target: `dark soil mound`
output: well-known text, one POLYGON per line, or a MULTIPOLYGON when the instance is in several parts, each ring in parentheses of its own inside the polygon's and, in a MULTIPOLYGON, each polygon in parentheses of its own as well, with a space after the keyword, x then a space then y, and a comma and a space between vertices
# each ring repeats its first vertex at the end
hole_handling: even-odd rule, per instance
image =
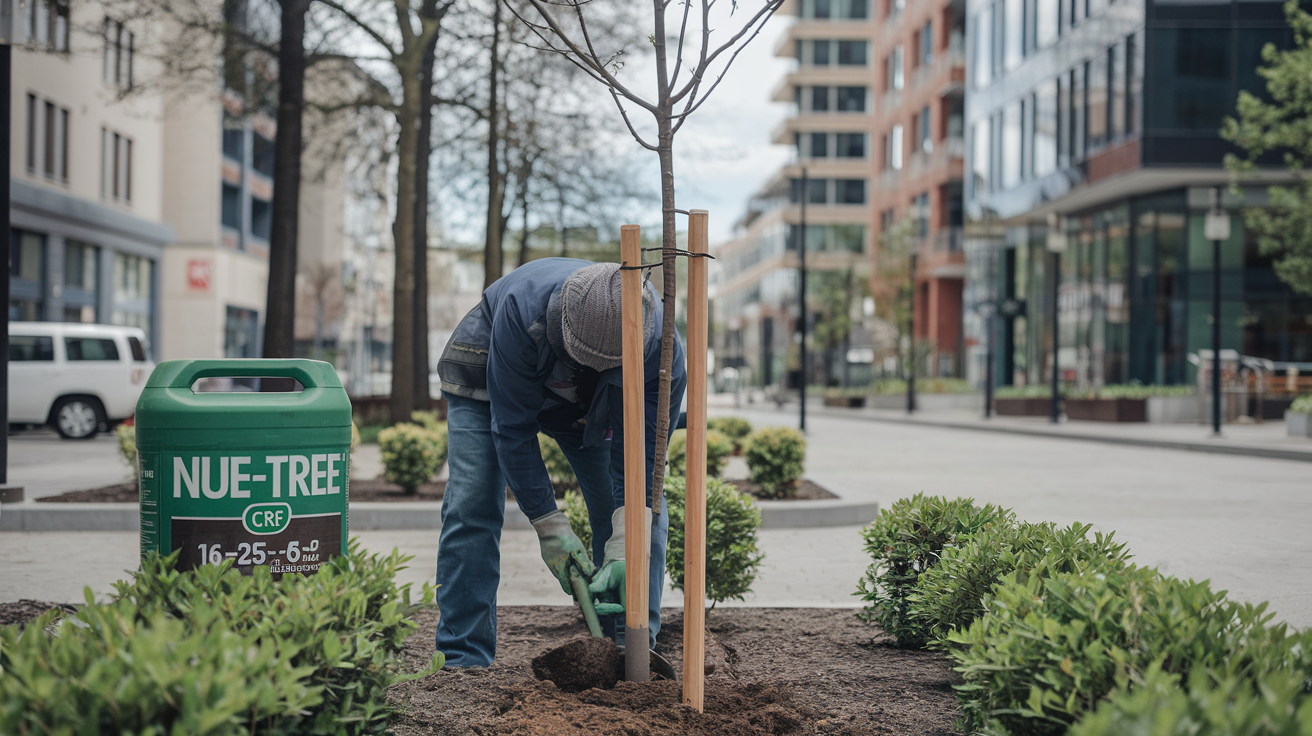
POLYGON ((349 497, 352 502, 403 502, 426 501, 442 501, 446 484, 446 480, 436 480, 419 486, 414 494, 406 494, 402 488, 381 478, 363 480, 351 479, 349 487, 349 497))
POLYGON ((76 613, 76 607, 69 604, 61 604, 25 599, 16 602, 0 603, 0 626, 9 625, 23 625, 52 609, 58 609, 66 613, 76 613))
POLYGON ((594 688, 610 689, 623 678, 624 664, 623 654, 611 639, 590 636, 578 638, 535 657, 530 664, 536 679, 551 681, 562 691, 575 693, 594 688))
POLYGON ((678 682, 660 681, 649 683, 619 683, 613 690, 590 690, 572 698, 553 691, 545 683, 536 688, 519 688, 511 693, 515 705, 494 722, 479 725, 479 734, 551 736, 570 734, 634 734, 708 736, 754 736, 760 734, 798 734, 811 715, 798 711, 786 689, 773 684, 708 682, 705 690, 704 713, 698 713, 681 703, 682 687, 678 682))
MULTIPOLYGON (((801 479, 793 494, 781 499, 768 499, 772 500, 830 500, 840 497, 808 479, 801 479)), ((756 498, 762 498, 763 494, 760 485, 744 479, 734 479, 726 481, 735 486, 740 492, 756 498)))
MULTIPOLYGON (((950 736, 959 711, 952 685, 960 681, 947 659, 938 653, 898 649, 877 626, 859 621, 852 610, 718 608, 707 615, 705 705, 702 715, 682 705, 682 682, 617 683, 615 688, 566 693, 551 683, 534 680, 531 660, 546 650, 578 638, 585 627, 580 612, 574 607, 498 607, 498 659, 489 668, 444 670, 429 677, 392 688, 391 696, 405 710, 390 731, 397 736, 439 735, 444 736, 558 735, 671 736, 678 734, 733 734, 950 736)), ((437 612, 423 610, 414 616, 421 629, 407 641, 406 657, 416 669, 431 659, 437 612)), ((682 612, 666 609, 657 648, 682 673, 682 612)))

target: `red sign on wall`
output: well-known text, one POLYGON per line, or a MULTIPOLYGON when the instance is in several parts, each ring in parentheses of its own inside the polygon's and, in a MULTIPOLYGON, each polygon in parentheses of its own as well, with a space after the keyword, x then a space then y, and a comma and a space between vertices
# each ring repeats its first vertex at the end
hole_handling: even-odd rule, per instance
POLYGON ((208 260, 189 260, 187 264, 186 276, 188 289, 195 291, 210 291, 211 282, 212 262, 208 260))

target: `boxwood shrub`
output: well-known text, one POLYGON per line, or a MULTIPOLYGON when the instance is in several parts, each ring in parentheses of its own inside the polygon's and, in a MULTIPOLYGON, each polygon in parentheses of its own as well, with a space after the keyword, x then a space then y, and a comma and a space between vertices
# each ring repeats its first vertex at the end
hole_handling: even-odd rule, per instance
POLYGON ((761 495, 765 498, 779 498, 793 495, 804 470, 806 450, 806 440, 798 431, 784 427, 766 427, 752 433, 748 438, 744 456, 751 473, 752 480, 761 487, 761 495))
MULTIPOLYGON (((761 514, 749 498, 738 492, 735 487, 718 479, 709 478, 707 482, 707 523, 706 596, 713 604, 728 600, 743 600, 757 577, 764 554, 758 549, 761 514)), ((666 477, 664 489, 670 516, 666 567, 674 587, 682 591, 685 575, 684 565, 685 481, 683 477, 666 477)))
POLYGON ((430 481, 446 461, 447 453, 446 435, 415 424, 403 423, 380 431, 378 437, 386 480, 402 487, 407 494, 414 494, 419 486, 430 481))
MULTIPOLYGON (((729 438, 717 431, 711 430, 706 433, 707 455, 706 467, 708 476, 717 478, 721 476, 723 469, 734 449, 733 443, 729 438)), ((669 468, 670 474, 679 477, 686 477, 686 463, 687 459, 686 442, 686 430, 677 430, 672 433, 668 452, 669 468)))
POLYGON ((707 429, 719 432, 731 440, 733 444, 733 453, 741 456, 747 437, 752 433, 752 426, 748 420, 740 417, 720 417, 707 420, 707 429))
POLYGON ((975 506, 972 499, 950 499, 921 494, 895 502, 862 532, 866 551, 872 556, 872 563, 858 586, 857 594, 868 603, 861 615, 865 620, 874 620, 903 647, 923 647, 933 635, 921 618, 915 614, 910 598, 921 575, 938 564, 944 549, 961 544, 973 534, 989 525, 1004 526, 1014 523, 1014 515, 994 505, 975 506))

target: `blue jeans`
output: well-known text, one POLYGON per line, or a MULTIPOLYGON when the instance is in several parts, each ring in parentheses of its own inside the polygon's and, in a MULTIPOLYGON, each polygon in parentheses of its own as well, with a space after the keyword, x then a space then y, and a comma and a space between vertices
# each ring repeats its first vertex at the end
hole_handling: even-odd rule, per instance
MULTIPOLYGON (((444 393, 448 403, 449 478, 444 493, 436 579, 440 619, 436 635, 436 648, 445 654, 447 666, 474 667, 491 665, 496 653, 496 594, 499 582, 499 543, 504 520, 505 482, 492 440, 490 403, 444 393)), ((591 522, 594 564, 601 565, 605 542, 610 538, 614 499, 610 470, 611 448, 609 440, 595 447, 579 448, 582 438, 567 431, 544 430, 559 442, 578 479, 591 522)), ((660 603, 663 590, 669 514, 663 512, 656 517, 651 536, 649 608, 651 646, 660 628, 660 603)))

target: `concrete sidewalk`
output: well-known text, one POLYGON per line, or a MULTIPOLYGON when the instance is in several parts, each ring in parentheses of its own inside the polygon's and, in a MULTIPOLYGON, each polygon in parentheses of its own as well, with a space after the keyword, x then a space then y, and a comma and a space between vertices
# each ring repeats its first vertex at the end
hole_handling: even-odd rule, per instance
MULTIPOLYGON (((51 532, 35 533, 15 532, 0 534, 0 559, 6 560, 0 579, 0 602, 27 598, 59 602, 82 603, 87 585, 98 598, 112 591, 114 581, 126 578, 138 561, 139 535, 123 532, 51 532)), ((861 548, 860 527, 762 530, 760 548, 766 555, 759 580, 746 601, 720 604, 774 607, 844 607, 860 605, 851 594, 869 562, 861 548)), ((502 574, 498 596, 502 605, 567 605, 571 603, 541 560, 536 534, 531 531, 505 531, 502 536, 502 574)), ((438 533, 434 530, 356 533, 366 550, 389 553, 394 547, 415 558, 397 580, 419 585, 435 580, 438 533)), ((664 606, 682 606, 682 594, 667 587, 664 606)))

